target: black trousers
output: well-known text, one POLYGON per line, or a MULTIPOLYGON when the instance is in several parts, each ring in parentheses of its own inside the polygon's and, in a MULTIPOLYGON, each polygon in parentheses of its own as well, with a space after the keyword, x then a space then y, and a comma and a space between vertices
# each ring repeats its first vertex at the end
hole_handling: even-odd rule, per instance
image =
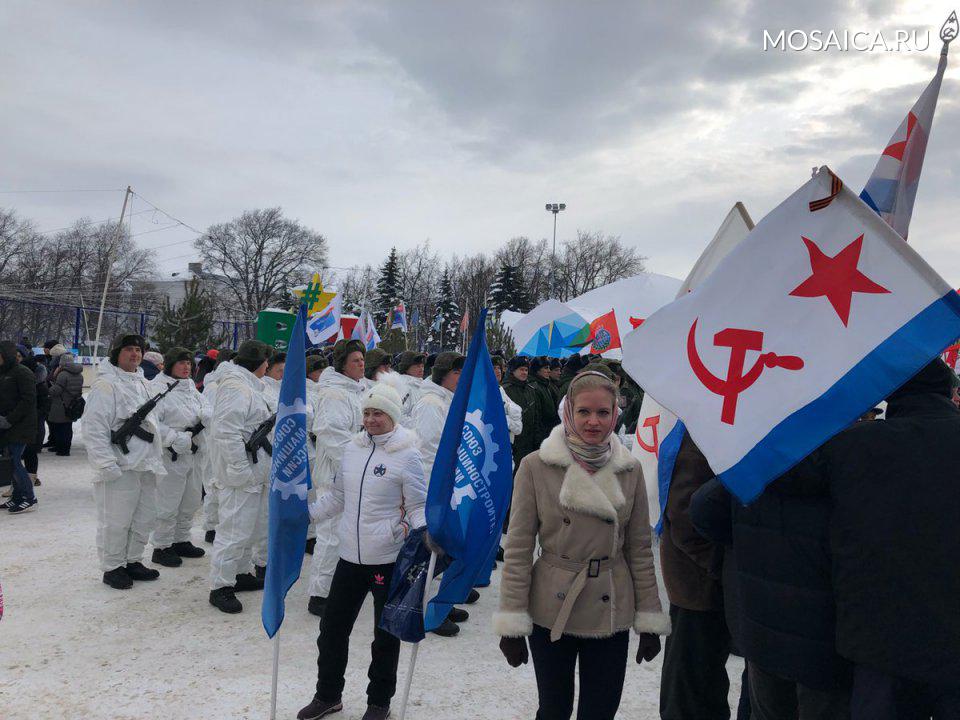
POLYGON ((960 678, 957 686, 952 688, 941 688, 896 677, 858 665, 854 672, 854 683, 851 704, 851 715, 854 720, 948 720, 960 720, 960 678))
MULTIPOLYGON (((672 630, 665 643, 661 681, 660 712, 662 720, 729 720, 730 712, 728 703, 729 681, 726 670, 726 663, 731 651, 731 638, 722 609, 707 611, 688 610, 671 604, 670 611, 672 630)), ((742 694, 748 693, 745 687, 742 694)))
POLYGON ((620 703, 625 675, 629 641, 629 631, 623 631, 606 638, 581 638, 565 635, 555 642, 550 641, 548 629, 535 625, 529 643, 537 681, 539 704, 536 720, 568 720, 573 712, 575 670, 579 658, 579 696, 577 708, 577 720, 613 720, 620 703))
POLYGON ((388 708, 396 689, 396 679, 400 648, 400 640, 379 628, 382 610, 387 600, 394 564, 372 565, 359 565, 340 559, 335 571, 320 628, 318 640, 318 675, 316 698, 326 701, 340 701, 345 682, 344 676, 348 661, 349 637, 368 593, 372 593, 374 602, 374 639, 371 645, 371 661, 368 672, 369 683, 367 688, 368 704, 388 708))
POLYGON ((73 424, 70 422, 49 422, 52 447, 53 447, 57 455, 69 455, 72 443, 73 435, 73 424))
POLYGON ((817 690, 777 676, 767 672, 753 663, 749 663, 749 693, 754 720, 850 720, 850 690, 829 692, 817 690))

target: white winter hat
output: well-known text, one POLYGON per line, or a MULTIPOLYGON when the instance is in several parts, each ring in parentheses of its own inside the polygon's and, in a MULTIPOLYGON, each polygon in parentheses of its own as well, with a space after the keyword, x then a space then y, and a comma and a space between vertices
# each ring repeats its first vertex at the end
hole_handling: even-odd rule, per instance
POLYGON ((399 424, 402 413, 402 400, 399 394, 391 385, 380 382, 364 393, 362 409, 377 409, 387 414, 395 424, 399 424))

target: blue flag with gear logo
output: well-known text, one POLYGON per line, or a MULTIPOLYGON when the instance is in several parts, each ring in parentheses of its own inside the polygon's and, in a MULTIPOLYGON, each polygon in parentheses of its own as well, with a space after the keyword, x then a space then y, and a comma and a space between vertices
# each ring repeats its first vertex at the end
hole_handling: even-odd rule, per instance
POLYGON ((306 306, 300 305, 290 341, 280 392, 274 433, 269 495, 268 557, 261 613, 262 624, 268 636, 272 638, 283 622, 285 596, 300 576, 309 521, 307 494, 311 486, 310 467, 307 450, 305 344, 306 306))
POLYGON ((486 343, 485 330, 486 308, 481 313, 446 420, 429 482, 426 506, 426 519, 430 535, 451 559, 451 564, 443 573, 438 593, 431 599, 424 620, 425 631, 433 630, 443 622, 453 605, 464 602, 473 586, 488 576, 512 494, 511 448, 503 402, 486 343))

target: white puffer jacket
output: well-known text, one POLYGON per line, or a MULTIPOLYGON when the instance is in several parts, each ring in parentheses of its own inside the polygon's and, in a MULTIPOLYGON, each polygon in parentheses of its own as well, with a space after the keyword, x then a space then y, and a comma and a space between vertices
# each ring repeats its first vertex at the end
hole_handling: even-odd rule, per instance
POLYGON ((151 444, 134 436, 128 441, 129 454, 123 454, 119 446, 111 443, 111 431, 119 429, 123 422, 156 393, 151 393, 148 383, 140 369, 132 373, 121 370, 107 360, 100 364, 99 373, 86 400, 81 432, 87 451, 88 461, 95 471, 94 482, 117 479, 123 471, 149 471, 161 475, 166 474, 161 457, 161 437, 152 412, 140 426, 155 436, 151 444))
POLYGON ((402 423, 412 427, 412 418, 413 410, 420 398, 423 379, 405 374, 401 376, 404 386, 404 390, 401 394, 403 410, 402 423))
POLYGON ((425 475, 428 485, 442 433, 453 397, 453 393, 445 388, 434 383, 430 378, 421 383, 421 394, 412 414, 412 427, 421 440, 419 446, 423 461, 425 475))
POLYGON ((511 400, 502 387, 499 388, 504 407, 508 429, 511 441, 518 435, 522 433, 523 428, 522 419, 522 410, 520 406, 511 400))
POLYGON ((245 445, 256 428, 272 414, 264 397, 263 383, 251 372, 231 362, 221 365, 222 371, 218 384, 211 422, 212 433, 209 439, 211 446, 211 463, 214 484, 221 488, 255 488, 268 482, 272 457, 262 450, 257 451, 257 463, 253 463, 250 454, 246 452, 245 445))
POLYGON ((425 526, 426 483, 415 434, 402 426, 396 426, 392 432, 373 437, 365 432, 357 433, 344 450, 340 469, 332 485, 310 508, 311 517, 315 522, 330 518, 342 513, 339 525, 340 557, 348 562, 367 565, 394 563, 410 529, 425 526))
POLYGON ((321 492, 330 486, 337 471, 345 448, 356 433, 362 429, 362 415, 361 402, 364 386, 337 371, 332 367, 328 367, 320 374, 317 409, 313 424, 313 431, 317 439, 316 457, 312 477, 314 486, 321 492))
MULTIPOLYGON (((154 417, 160 432, 164 464, 167 471, 183 475, 190 471, 197 463, 196 456, 191 450, 194 443, 200 446, 202 433, 193 438, 187 429, 201 421, 202 407, 201 394, 190 379, 179 380, 170 394, 160 401, 154 412, 154 417), (177 460, 173 462, 171 448, 177 453, 177 460)), ((176 379, 161 372, 149 384, 150 391, 154 394, 162 392, 176 379)))

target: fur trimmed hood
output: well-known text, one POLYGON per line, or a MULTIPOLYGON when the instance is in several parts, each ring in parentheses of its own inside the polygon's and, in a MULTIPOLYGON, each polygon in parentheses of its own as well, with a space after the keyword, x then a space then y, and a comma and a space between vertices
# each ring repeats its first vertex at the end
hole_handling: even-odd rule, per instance
MULTIPOLYGON (((391 437, 382 445, 383 450, 389 453, 394 453, 411 447, 415 447, 418 443, 419 439, 416 433, 401 425, 396 425, 391 437)), ((365 430, 356 434, 353 438, 353 443, 361 447, 370 448, 373 442, 371 437, 365 430)))
POLYGON ((627 503, 617 474, 634 470, 638 463, 614 434, 611 438, 613 450, 609 463, 592 475, 576 463, 567 445, 562 424, 555 427, 540 446, 539 458, 546 464, 566 469, 559 497, 560 506, 604 519, 618 520, 618 511, 627 503))

